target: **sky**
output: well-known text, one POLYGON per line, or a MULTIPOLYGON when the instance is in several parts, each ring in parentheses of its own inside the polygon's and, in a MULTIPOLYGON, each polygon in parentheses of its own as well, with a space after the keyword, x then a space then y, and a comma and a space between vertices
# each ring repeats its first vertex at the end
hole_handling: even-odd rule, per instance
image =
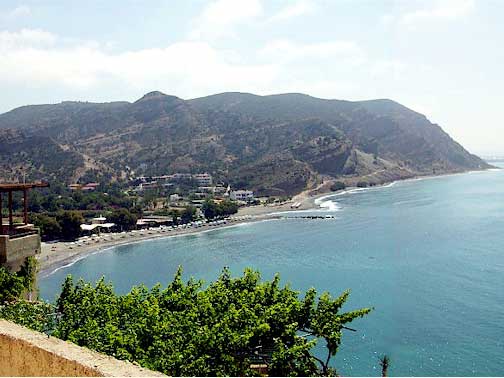
POLYGON ((168 0, 93 0, 79 1, 36 0, 26 1, 0 0, 0 113, 22 105, 60 102, 67 100, 102 102, 123 100, 134 101, 147 92, 157 90, 186 99, 230 91, 250 92, 261 95, 296 92, 323 98, 353 100, 389 98, 424 114, 472 152, 482 155, 504 154, 504 107, 502 100, 504 75, 504 0, 168 0))

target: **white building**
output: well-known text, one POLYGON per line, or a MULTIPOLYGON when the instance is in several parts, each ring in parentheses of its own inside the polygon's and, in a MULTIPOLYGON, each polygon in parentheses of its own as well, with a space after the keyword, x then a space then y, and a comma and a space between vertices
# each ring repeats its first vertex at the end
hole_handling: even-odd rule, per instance
POLYGON ((203 173, 199 174, 195 174, 193 177, 196 181, 198 185, 199 186, 203 187, 207 187, 212 185, 212 177, 210 174, 206 173, 203 173))
POLYGON ((172 194, 171 196, 170 194, 169 201, 172 202, 177 202, 181 200, 181 197, 177 194, 172 194))
POLYGON ((230 192, 230 198, 231 200, 248 202, 254 200, 254 198, 253 191, 247 190, 236 190, 230 192))

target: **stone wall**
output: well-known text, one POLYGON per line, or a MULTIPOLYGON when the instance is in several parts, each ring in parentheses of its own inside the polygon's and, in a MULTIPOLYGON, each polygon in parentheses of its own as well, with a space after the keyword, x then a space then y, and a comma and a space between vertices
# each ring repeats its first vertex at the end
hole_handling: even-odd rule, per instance
POLYGON ((12 271, 17 271, 25 261, 26 257, 33 256, 41 252, 41 244, 40 235, 35 234, 14 238, 4 235, 0 235, 0 264, 7 267, 12 271))
POLYGON ((143 376, 164 376, 163 374, 145 369, 125 361, 120 361, 108 356, 78 346, 28 329, 0 319, 0 376, 143 376))

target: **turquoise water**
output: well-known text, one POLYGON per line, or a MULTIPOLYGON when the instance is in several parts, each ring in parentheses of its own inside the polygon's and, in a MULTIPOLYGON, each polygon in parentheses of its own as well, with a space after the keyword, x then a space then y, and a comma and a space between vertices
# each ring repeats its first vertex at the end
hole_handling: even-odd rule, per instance
POLYGON ((127 292, 132 285, 142 282, 150 286, 158 282, 169 283, 179 264, 184 267, 185 275, 212 280, 218 275, 223 266, 229 266, 236 275, 246 267, 258 268, 268 280, 279 271, 284 283, 289 282, 296 289, 302 290, 312 286, 336 295, 348 287, 353 291, 346 309, 373 305, 375 312, 354 324, 358 333, 346 332, 335 363, 341 375, 379 375, 378 357, 387 353, 392 359, 390 375, 441 376, 503 376, 504 370, 504 171, 490 171, 439 178, 398 183, 390 187, 359 191, 326 199, 325 205, 332 209, 327 212, 336 216, 335 220, 312 220, 290 219, 249 224, 190 236, 170 238, 117 247, 91 256, 40 280, 41 293, 44 298, 53 300, 65 275, 70 274, 90 280, 96 280, 103 275, 113 282, 119 292, 127 292))

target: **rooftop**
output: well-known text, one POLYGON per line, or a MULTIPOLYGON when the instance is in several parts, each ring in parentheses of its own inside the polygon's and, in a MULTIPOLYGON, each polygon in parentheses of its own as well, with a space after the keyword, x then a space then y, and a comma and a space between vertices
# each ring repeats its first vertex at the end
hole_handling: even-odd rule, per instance
POLYGON ((39 182, 37 183, 0 183, 0 192, 20 191, 28 189, 37 188, 47 187, 50 185, 47 183, 39 182))

